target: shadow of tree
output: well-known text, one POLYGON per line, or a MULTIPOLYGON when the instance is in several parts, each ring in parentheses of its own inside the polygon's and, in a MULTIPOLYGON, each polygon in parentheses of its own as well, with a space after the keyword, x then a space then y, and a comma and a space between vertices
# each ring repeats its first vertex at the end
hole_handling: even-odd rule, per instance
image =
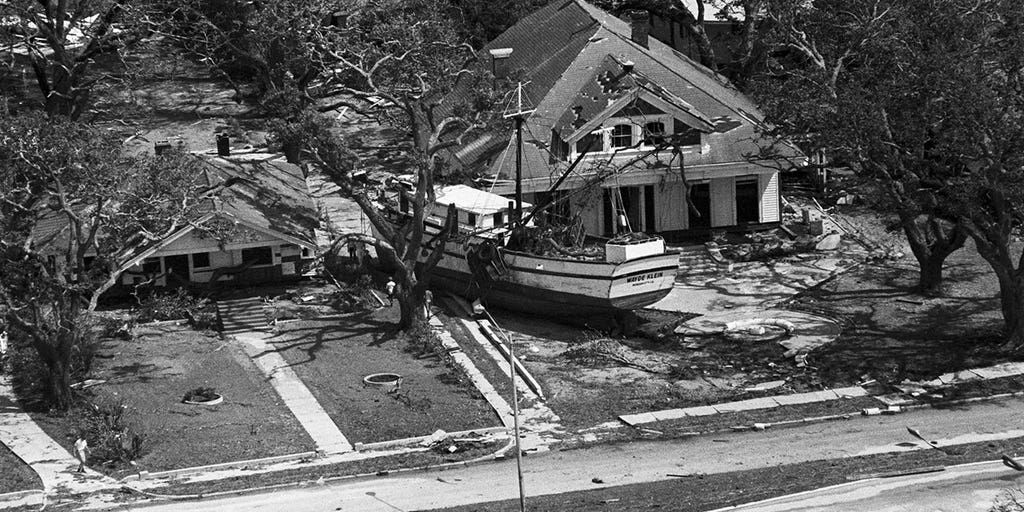
MULTIPOLYGON (((374 317, 374 311, 350 314, 343 320, 308 320, 293 324, 286 330, 274 334, 266 341, 273 346, 272 351, 282 353, 291 350, 297 350, 306 354, 304 359, 290 363, 289 366, 295 366, 316 361, 318 353, 332 344, 341 344, 349 340, 369 336, 372 340, 365 346, 378 347, 398 338, 400 333, 394 323, 374 317)), ((253 357, 258 357, 268 352, 262 352, 253 357)))

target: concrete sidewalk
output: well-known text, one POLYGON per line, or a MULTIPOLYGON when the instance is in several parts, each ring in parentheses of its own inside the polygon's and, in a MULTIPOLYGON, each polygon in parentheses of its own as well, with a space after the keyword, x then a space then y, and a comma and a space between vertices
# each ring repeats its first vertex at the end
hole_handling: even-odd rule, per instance
POLYGON ((264 333, 251 332, 247 333, 237 333, 232 336, 242 344, 244 351, 267 377, 269 382, 295 417, 307 432, 316 445, 317 451, 329 455, 353 451, 352 445, 325 411, 313 395, 280 354, 265 341, 268 335, 264 333))
POLYGON ((261 371, 289 409, 313 440, 319 453, 330 455, 352 451, 353 447, 309 390, 274 347, 265 342, 269 335, 265 330, 263 303, 258 296, 227 301, 217 305, 226 334, 240 342, 244 351, 261 371))
POLYGON ((61 494, 81 494, 119 487, 116 481, 88 468, 84 473, 77 473, 79 462, 63 447, 51 438, 17 403, 8 375, 0 373, 0 441, 33 469, 41 479, 46 495, 61 494))
POLYGON ((689 417, 696 417, 735 412, 768 409, 789 405, 795 405, 858 397, 868 396, 868 392, 859 386, 845 388, 833 389, 794 394, 765 397, 732 402, 727 402, 709 405, 649 412, 619 416, 620 420, 631 426, 679 419, 689 417))

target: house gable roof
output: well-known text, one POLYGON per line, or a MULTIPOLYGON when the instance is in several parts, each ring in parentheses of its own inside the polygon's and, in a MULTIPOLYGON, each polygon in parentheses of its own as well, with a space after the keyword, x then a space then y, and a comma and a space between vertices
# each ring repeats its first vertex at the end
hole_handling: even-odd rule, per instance
MULTIPOLYGON (((127 267, 154 253, 185 234, 215 218, 223 218, 255 230, 266 233, 291 243, 311 248, 316 248, 314 229, 318 226, 317 210, 307 190, 302 170, 277 155, 262 153, 249 153, 224 158, 207 154, 196 154, 205 164, 202 169, 208 192, 188 224, 162 240, 149 243, 143 241, 125 251, 131 255, 127 267)), ((32 237, 34 245, 45 251, 47 247, 64 247, 68 242, 68 224, 64 214, 45 208, 33 229, 32 237)))
MULTIPOLYGON (((654 103, 677 118, 710 134, 707 150, 688 158, 687 165, 746 163, 769 143, 758 139, 757 127, 763 123, 763 117, 753 102, 737 90, 725 79, 652 37, 646 48, 632 41, 629 24, 581 0, 560 0, 546 6, 523 19, 486 46, 481 53, 482 60, 489 62, 488 49, 513 48, 507 68, 522 72, 524 92, 536 109, 524 122, 523 175, 525 179, 558 176, 557 169, 569 164, 552 156, 557 139, 567 143, 582 136, 581 127, 588 122, 613 115, 612 104, 630 95, 654 103)), ((511 136, 491 133, 485 142, 473 141, 450 152, 462 165, 506 178, 515 174, 511 136)))

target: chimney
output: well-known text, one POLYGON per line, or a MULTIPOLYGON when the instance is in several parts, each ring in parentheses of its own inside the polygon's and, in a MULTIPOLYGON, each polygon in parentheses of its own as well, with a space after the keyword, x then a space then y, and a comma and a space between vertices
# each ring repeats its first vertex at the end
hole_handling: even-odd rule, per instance
POLYGON ((154 151, 156 155, 162 155, 171 152, 172 146, 168 140, 159 140, 154 142, 154 151))
POLYGON ((219 156, 224 157, 230 156, 230 139, 228 135, 224 133, 220 133, 216 135, 217 147, 217 151, 219 156))
POLYGON ((648 12, 644 10, 632 10, 626 12, 625 16, 631 28, 631 40, 644 48, 648 48, 648 41, 650 30, 650 17, 648 12))
POLYGON ((339 28, 345 28, 347 24, 348 13, 341 11, 336 11, 331 13, 328 17, 328 21, 327 25, 332 27, 339 28))
POLYGON ((492 73, 495 78, 506 78, 510 71, 509 66, 510 56, 513 52, 513 48, 497 48, 489 50, 489 52, 492 58, 492 73))

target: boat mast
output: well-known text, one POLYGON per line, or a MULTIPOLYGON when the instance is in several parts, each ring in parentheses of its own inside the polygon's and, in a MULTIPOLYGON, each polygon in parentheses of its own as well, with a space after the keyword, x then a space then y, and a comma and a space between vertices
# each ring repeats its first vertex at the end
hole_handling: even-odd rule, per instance
POLYGON ((532 113, 535 109, 524 110, 523 101, 523 82, 518 82, 515 94, 515 110, 504 114, 505 118, 513 118, 515 123, 516 131, 516 164, 515 187, 515 221, 521 225, 523 218, 522 207, 523 203, 522 186, 522 129, 526 114, 532 113))

